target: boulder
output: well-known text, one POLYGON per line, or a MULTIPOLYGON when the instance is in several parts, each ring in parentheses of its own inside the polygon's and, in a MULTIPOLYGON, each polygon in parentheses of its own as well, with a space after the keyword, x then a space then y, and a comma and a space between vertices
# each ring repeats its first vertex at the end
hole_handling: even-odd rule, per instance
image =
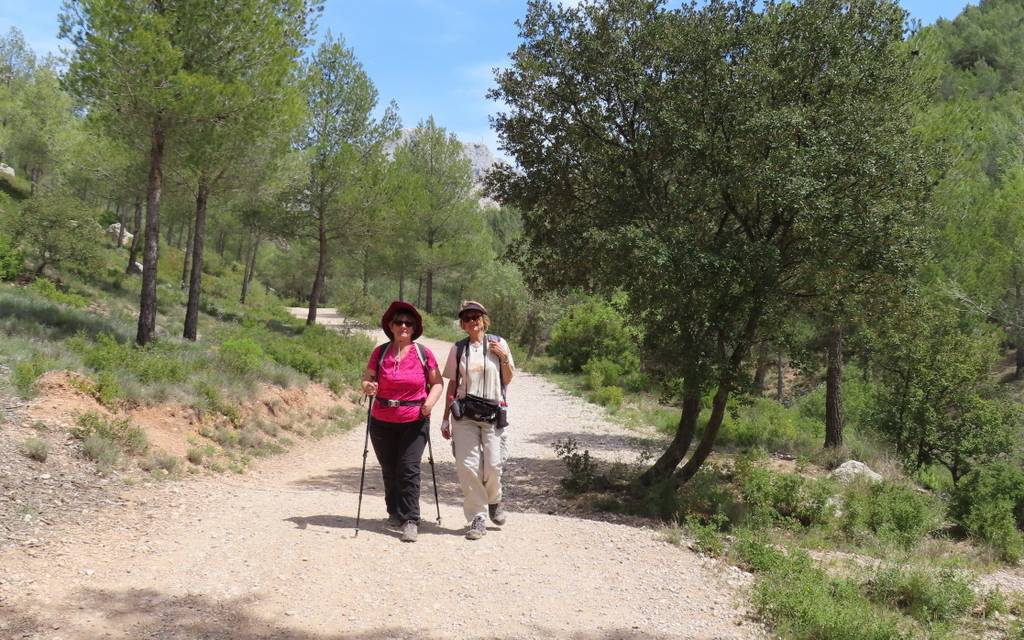
MULTIPOLYGON (((112 241, 116 242, 120 233, 121 225, 120 223, 113 223, 107 227, 107 235, 112 241)), ((121 246, 125 246, 130 247, 133 239, 133 234, 125 230, 121 242, 121 246)))
POLYGON ((12 176, 16 175, 15 169, 11 167, 4 163, 0 163, 0 173, 6 174, 12 176))
POLYGON ((831 477, 843 483, 850 483, 857 479, 862 477, 872 482, 878 482, 883 479, 881 475, 873 471, 865 464, 861 462, 853 460, 849 460, 838 467, 830 474, 831 477))

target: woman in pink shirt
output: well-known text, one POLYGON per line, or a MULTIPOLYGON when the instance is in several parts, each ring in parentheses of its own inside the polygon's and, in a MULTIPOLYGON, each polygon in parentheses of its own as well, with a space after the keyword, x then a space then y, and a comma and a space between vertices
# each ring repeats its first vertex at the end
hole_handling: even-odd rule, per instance
POLYGON ((435 357, 428 348, 413 343, 422 333, 422 318, 413 305, 395 300, 383 315, 380 325, 390 341, 375 348, 370 356, 362 383, 364 393, 373 397, 369 428, 369 435, 382 472, 389 526, 401 527, 401 539, 406 542, 416 542, 419 521, 420 465, 429 432, 429 418, 432 408, 442 393, 441 379, 435 357))

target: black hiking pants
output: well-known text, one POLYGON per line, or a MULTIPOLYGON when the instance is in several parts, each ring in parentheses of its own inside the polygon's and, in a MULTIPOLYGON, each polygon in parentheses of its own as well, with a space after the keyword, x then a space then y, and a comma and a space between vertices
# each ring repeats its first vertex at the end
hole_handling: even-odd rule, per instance
POLYGON ((401 522, 410 521, 418 522, 420 518, 419 498, 420 494, 421 460, 427 441, 429 426, 429 417, 412 422, 402 423, 385 422, 372 417, 370 424, 370 437, 374 451, 380 465, 383 477, 385 500, 389 516, 397 517, 401 522))

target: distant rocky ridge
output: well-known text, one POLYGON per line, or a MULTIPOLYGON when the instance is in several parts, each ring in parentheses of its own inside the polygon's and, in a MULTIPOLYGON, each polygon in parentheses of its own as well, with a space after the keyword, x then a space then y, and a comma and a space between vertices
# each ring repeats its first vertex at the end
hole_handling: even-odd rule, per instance
MULTIPOLYGON (((499 160, 486 144, 471 142, 469 143, 463 142, 464 154, 470 161, 473 174, 474 183, 478 186, 482 184, 483 179, 486 174, 499 160)), ((412 134, 413 129, 403 129, 401 134, 397 141, 388 149, 389 155, 399 145, 407 141, 412 134)))

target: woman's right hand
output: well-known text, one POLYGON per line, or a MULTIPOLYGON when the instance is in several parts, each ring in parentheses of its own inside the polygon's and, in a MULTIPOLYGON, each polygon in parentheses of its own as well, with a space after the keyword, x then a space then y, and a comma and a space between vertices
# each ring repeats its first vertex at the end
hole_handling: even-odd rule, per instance
POLYGON ((447 440, 451 439, 451 428, 449 420, 446 419, 441 422, 441 434, 444 439, 447 440))
POLYGON ((370 396, 375 396, 377 392, 378 386, 376 382, 363 380, 362 384, 362 388, 365 395, 370 396))

